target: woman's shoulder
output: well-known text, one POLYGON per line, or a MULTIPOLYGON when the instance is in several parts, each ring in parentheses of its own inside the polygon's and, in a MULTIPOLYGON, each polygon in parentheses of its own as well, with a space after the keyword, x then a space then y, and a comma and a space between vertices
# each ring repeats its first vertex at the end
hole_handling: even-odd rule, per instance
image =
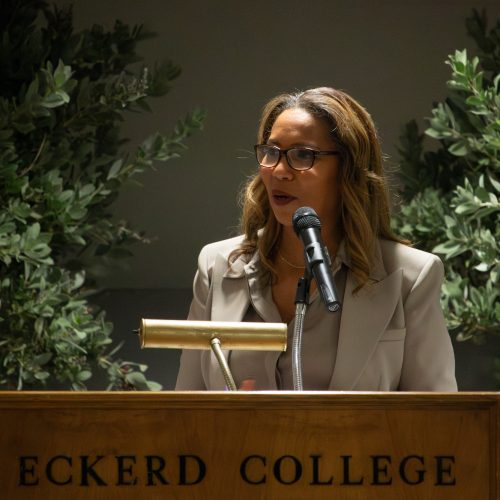
POLYGON ((211 260, 220 254, 227 257, 236 249, 240 246, 244 239, 244 235, 239 235, 231 238, 210 243, 205 245, 201 250, 200 255, 202 255, 206 258, 211 260))
POLYGON ((412 282, 416 280, 423 272, 431 272, 436 274, 442 276, 443 272, 443 265, 439 257, 431 253, 406 245, 393 241, 382 239, 379 241, 381 256, 387 274, 390 274, 398 269, 402 269, 404 278, 412 282))
POLYGON ((224 263, 229 267, 229 258, 234 251, 239 248, 244 240, 244 236, 240 235, 235 237, 210 243, 204 246, 201 250, 198 259, 198 263, 199 267, 204 267, 208 269, 212 268, 219 255, 223 258, 219 261, 224 263))
POLYGON ((240 247, 244 240, 244 235, 235 237, 207 244, 201 249, 198 259, 198 268, 210 276, 215 272, 219 273, 226 276, 226 273, 230 273, 232 277, 238 277, 243 275, 245 265, 246 265, 252 257, 245 254, 238 257, 233 260, 231 254, 240 247))

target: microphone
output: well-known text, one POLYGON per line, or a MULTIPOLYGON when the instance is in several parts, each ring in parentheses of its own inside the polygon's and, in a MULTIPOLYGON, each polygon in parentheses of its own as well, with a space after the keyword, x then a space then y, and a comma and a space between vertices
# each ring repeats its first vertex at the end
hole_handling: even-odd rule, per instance
POLYGON ((323 243, 321 236, 321 223, 315 211, 309 207, 301 207, 296 210, 292 218, 293 227, 296 233, 304 245, 306 264, 311 271, 316 281, 317 286, 324 303, 329 312, 335 312, 339 310, 341 306, 335 286, 331 268, 331 262, 328 250, 323 243))

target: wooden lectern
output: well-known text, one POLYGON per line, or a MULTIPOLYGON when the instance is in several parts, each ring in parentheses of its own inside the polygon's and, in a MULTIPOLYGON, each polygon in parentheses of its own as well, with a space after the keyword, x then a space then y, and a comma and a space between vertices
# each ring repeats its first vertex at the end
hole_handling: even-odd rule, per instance
POLYGON ((500 393, 344 393, 308 392, 214 393, 2 392, 0 396, 0 499, 71 499, 238 499, 341 499, 426 500, 430 499, 477 500, 500 499, 499 481, 500 393))

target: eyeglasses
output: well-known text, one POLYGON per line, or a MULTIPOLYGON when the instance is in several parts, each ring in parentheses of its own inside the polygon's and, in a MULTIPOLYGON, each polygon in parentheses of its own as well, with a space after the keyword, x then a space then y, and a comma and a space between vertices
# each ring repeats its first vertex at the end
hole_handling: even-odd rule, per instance
POLYGON ((282 155, 285 155, 289 166, 293 169, 299 171, 311 169, 317 156, 340 155, 340 151, 318 151, 308 148, 300 148, 296 147, 287 149, 281 149, 276 146, 262 144, 254 146, 256 157, 258 162, 262 167, 273 168, 278 164, 282 155))

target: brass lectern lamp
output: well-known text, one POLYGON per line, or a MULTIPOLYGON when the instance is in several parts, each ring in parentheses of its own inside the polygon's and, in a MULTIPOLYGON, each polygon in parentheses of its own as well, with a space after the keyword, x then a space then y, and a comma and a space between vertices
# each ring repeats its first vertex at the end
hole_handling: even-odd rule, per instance
POLYGON ((287 325, 282 323, 224 322, 169 320, 142 319, 139 331, 141 347, 146 348, 208 349, 214 352, 229 390, 237 390, 233 377, 222 351, 222 348, 229 350, 246 350, 285 351, 287 344, 287 325))

